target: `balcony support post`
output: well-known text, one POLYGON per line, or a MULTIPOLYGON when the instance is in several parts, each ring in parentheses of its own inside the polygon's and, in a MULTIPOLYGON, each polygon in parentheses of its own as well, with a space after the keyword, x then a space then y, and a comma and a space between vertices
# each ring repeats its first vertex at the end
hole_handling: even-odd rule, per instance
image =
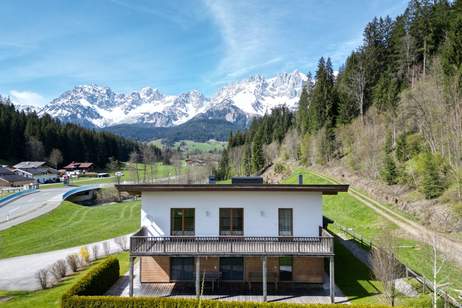
POLYGON ((335 289, 334 262, 334 256, 330 256, 329 259, 329 276, 330 280, 329 284, 330 290, 330 297, 331 303, 335 303, 335 289))
POLYGON ((199 299, 201 294, 200 293, 200 257, 197 256, 195 259, 195 284, 196 294, 196 298, 199 299))
POLYGON ((133 291, 134 271, 134 265, 135 257, 131 256, 130 255, 129 260, 130 265, 129 263, 130 268, 129 273, 129 296, 132 297, 133 297, 133 291))
POLYGON ((267 302, 267 256, 263 256, 262 259, 262 282, 263 298, 263 302, 267 302))

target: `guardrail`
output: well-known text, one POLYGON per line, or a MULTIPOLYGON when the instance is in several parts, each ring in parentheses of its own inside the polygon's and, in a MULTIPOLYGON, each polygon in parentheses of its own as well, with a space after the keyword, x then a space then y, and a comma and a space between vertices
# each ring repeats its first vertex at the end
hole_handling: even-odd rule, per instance
POLYGON ((2 198, 0 198, 0 206, 10 202, 18 198, 35 192, 38 191, 37 189, 33 188, 34 189, 29 189, 20 191, 7 196, 2 198))
POLYGON ((130 254, 139 256, 144 255, 214 255, 286 255, 327 256, 333 255, 333 238, 330 234, 329 236, 309 237, 272 237, 250 236, 174 236, 162 237, 132 236, 130 239, 130 254))
MULTIPOLYGON (((406 277, 412 277, 416 279, 422 285, 423 291, 426 288, 432 292, 434 292, 433 282, 427 278, 422 274, 403 263, 398 259, 396 259, 403 267, 405 271, 406 277)), ((365 239, 363 236, 356 233, 351 228, 347 228, 337 223, 334 223, 334 226, 341 230, 344 233, 370 250, 373 249, 382 249, 375 245, 372 240, 365 239)), ((435 291, 444 300, 445 304, 450 304, 451 306, 460 308, 462 305, 457 299, 453 297, 444 290, 440 288, 435 291)))
POLYGON ((66 192, 62 195, 62 199, 64 200, 71 196, 72 195, 82 192, 83 192, 96 189, 100 189, 102 187, 99 185, 86 185, 78 187, 77 187, 66 192))

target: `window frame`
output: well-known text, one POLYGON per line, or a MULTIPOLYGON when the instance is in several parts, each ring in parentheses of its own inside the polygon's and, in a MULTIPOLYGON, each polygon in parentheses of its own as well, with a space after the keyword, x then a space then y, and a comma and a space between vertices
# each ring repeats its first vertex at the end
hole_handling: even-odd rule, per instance
POLYGON ((288 237, 292 237, 293 235, 293 208, 279 208, 278 211, 278 234, 279 236, 288 237), (283 212, 284 211, 290 211, 290 234, 281 234, 284 232, 289 232, 287 231, 282 231, 281 228, 281 212, 283 212))
POLYGON ((173 236, 194 236, 195 234, 195 216, 196 218, 195 212, 195 208, 171 208, 170 211, 170 235, 173 236), (192 231, 185 231, 185 210, 192 210, 193 219, 192 220, 192 231), (182 210, 181 225, 181 230, 174 230, 174 215, 175 211, 179 211, 177 210, 182 210))
POLYGON ((243 236, 244 234, 244 208, 219 208, 219 235, 222 236, 243 236), (242 229, 240 230, 234 230, 233 221, 233 213, 239 210, 241 213, 241 221, 242 229), (226 211, 224 210, 228 210, 230 211, 230 215, 228 218, 230 222, 230 230, 228 231, 223 230, 222 215, 223 211, 226 211))

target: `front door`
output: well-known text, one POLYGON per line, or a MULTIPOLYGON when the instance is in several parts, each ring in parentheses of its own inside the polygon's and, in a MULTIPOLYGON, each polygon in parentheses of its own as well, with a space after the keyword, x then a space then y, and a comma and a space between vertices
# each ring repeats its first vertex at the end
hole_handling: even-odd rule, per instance
POLYGON ((171 263, 171 280, 174 281, 189 281, 193 280, 194 274, 194 258, 190 257, 172 257, 170 261, 171 263))
POLYGON ((222 257, 224 258, 220 258, 220 271, 222 274, 222 280, 227 281, 242 281, 244 278, 244 259, 241 257, 222 257))

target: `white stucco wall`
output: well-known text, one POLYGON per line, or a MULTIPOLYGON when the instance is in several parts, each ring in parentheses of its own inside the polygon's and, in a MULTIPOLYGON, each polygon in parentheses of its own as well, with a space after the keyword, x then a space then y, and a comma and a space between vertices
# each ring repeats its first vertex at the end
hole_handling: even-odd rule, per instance
POLYGON ((219 236, 219 208, 244 208, 244 236, 278 236, 278 208, 293 208, 293 236, 319 236, 319 227, 322 223, 322 194, 317 192, 142 192, 142 216, 141 224, 147 228, 151 236, 170 236, 170 208, 195 208, 195 236, 219 236))

